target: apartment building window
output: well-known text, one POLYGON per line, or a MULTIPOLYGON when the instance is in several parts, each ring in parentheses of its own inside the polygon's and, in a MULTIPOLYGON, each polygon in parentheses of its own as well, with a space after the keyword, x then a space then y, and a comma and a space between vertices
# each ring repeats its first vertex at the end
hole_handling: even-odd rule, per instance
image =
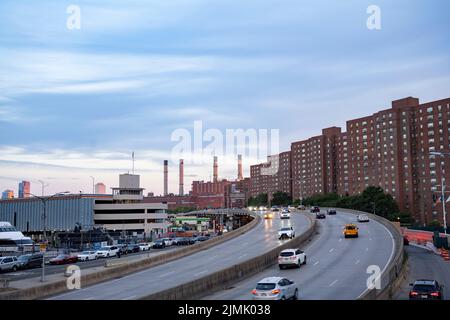
POLYGON ((427 112, 430 113, 434 112, 433 111, 433 109, 434 108, 431 107, 427 108, 427 112))

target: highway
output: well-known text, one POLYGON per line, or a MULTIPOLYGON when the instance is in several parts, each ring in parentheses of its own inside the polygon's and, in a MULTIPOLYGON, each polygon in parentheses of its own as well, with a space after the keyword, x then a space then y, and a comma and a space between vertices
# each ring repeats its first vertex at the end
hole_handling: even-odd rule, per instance
POLYGON ((302 248, 307 255, 307 264, 298 269, 279 270, 277 264, 256 275, 246 279, 230 287, 203 298, 211 300, 243 300, 252 299, 251 291, 259 281, 268 276, 283 276, 297 283, 299 288, 299 299, 312 300, 352 300, 357 298, 367 289, 366 282, 369 276, 366 272, 369 265, 378 265, 382 271, 392 257, 394 246, 391 233, 382 225, 374 221, 366 223, 358 223, 359 227, 360 237, 353 239, 345 239, 342 233, 343 226, 347 223, 356 223, 356 216, 351 214, 337 211, 337 215, 328 216, 323 220, 317 220, 319 233, 312 241, 302 248))
POLYGON ((310 220, 303 214, 295 212, 290 220, 281 220, 277 217, 272 220, 261 220, 253 229, 242 235, 206 250, 151 268, 123 277, 92 286, 69 292, 50 298, 50 300, 132 300, 179 285, 231 266, 235 264, 260 255, 278 246, 282 245, 285 241, 278 240, 278 231, 281 226, 293 226, 297 235, 299 235, 309 228, 310 220))

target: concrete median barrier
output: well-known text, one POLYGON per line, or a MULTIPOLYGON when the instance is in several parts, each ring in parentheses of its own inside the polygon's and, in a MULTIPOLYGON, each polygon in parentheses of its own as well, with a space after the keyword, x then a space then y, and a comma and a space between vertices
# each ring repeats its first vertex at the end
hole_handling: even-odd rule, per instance
POLYGON ((298 247, 305 243, 315 232, 316 220, 311 216, 306 214, 310 222, 310 226, 305 232, 291 240, 278 247, 273 249, 262 255, 213 273, 203 277, 169 289, 140 298, 143 300, 181 300, 196 299, 218 290, 223 289, 245 277, 247 277, 262 271, 276 262, 280 252, 285 249, 294 247, 298 247))
MULTIPOLYGON (((200 251, 208 249, 244 234, 253 228, 261 221, 261 217, 257 214, 251 213, 254 219, 246 225, 234 230, 206 241, 197 243, 193 245, 188 246, 182 250, 176 250, 165 253, 140 260, 123 263, 116 260, 110 263, 103 270, 90 273, 83 274, 83 270, 81 277, 81 286, 85 287, 120 277, 175 260, 200 251)), ((55 281, 39 285, 39 286, 2 293, 0 293, 0 300, 28 300, 39 299, 63 293, 68 291, 66 279, 55 281)), ((15 285, 11 282, 11 286, 15 285)))

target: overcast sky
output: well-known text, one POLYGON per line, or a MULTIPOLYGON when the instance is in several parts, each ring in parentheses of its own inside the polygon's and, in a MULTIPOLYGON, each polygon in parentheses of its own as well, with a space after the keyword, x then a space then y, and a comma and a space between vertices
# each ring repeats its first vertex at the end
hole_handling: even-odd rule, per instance
MULTIPOLYGON (((62 191, 91 192, 91 176, 110 187, 118 185, 118 174, 131 170, 131 152, 136 154, 136 172, 141 174, 142 187, 157 194, 162 192, 162 160, 171 158, 171 152, 176 143, 170 139, 174 130, 184 128, 191 131, 195 120, 202 120, 204 128, 215 128, 224 133, 226 129, 280 129, 280 151, 288 150, 291 142, 319 134, 322 128, 335 125, 345 127, 346 120, 367 115, 389 106, 392 100, 410 96, 418 97, 423 102, 450 97, 450 2, 446 0, 424 1, 419 0, 273 1, 256 0, 62 1, 2 1, 0 7, 0 188, 17 190, 17 183, 23 179, 32 181, 32 192, 40 194, 39 178, 49 184, 45 193, 62 191), (378 5, 381 10, 381 30, 369 30, 366 25, 368 5, 378 5), (81 29, 67 29, 68 8, 73 3, 81 9, 81 29)), ((210 179, 212 164, 185 164, 185 191, 193 179, 210 179)), ((235 163, 229 162, 220 166, 220 177, 233 178, 237 175, 235 163)), ((171 161, 169 192, 177 192, 178 167, 171 161)), ((245 173, 259 159, 244 157, 245 173)))

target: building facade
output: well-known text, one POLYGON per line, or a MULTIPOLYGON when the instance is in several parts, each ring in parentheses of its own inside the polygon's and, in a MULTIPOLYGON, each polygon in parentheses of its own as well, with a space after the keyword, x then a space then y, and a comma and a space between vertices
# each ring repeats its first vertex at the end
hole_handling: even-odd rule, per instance
POLYGON ((23 181, 19 183, 18 194, 19 198, 28 198, 30 195, 30 182, 28 181, 23 181))

